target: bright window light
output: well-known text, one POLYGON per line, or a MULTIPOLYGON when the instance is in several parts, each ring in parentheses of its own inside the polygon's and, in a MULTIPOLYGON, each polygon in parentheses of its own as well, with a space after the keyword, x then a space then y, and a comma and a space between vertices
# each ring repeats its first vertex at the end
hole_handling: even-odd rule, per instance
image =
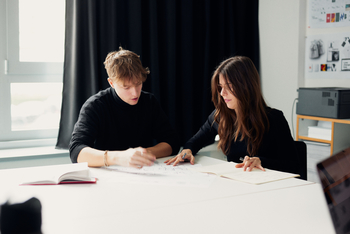
POLYGON ((53 129, 58 129, 59 124, 62 94, 62 83, 11 83, 11 124, 12 131, 21 130, 53 129))
POLYGON ((64 46, 65 24, 65 0, 19 0, 19 60, 22 62, 63 62, 64 56, 64 46))

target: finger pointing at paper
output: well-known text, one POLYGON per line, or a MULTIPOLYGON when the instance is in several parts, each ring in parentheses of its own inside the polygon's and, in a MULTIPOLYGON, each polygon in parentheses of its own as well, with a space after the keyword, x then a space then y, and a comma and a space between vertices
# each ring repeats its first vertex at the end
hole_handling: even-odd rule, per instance
POLYGON ((176 156, 172 158, 165 161, 164 163, 166 163, 168 165, 173 164, 173 166, 175 166, 181 162, 189 161, 192 165, 194 165, 195 159, 193 155, 191 150, 189 149, 184 149, 176 156))
POLYGON ((259 157, 253 157, 245 156, 245 159, 244 157, 243 162, 236 165, 236 168, 243 168, 244 171, 248 171, 249 172, 253 170, 253 168, 255 168, 259 169, 263 171, 265 171, 265 170, 261 165, 261 161, 259 157))

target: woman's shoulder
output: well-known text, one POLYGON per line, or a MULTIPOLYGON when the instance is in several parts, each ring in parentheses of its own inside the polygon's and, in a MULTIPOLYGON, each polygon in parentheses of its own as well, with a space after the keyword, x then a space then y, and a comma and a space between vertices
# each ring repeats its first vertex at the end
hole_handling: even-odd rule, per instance
POLYGON ((216 113, 216 109, 215 109, 209 114, 208 119, 210 122, 214 122, 215 115, 216 113))
POLYGON ((280 128, 281 126, 288 125, 287 121, 282 111, 278 109, 268 107, 266 111, 270 126, 270 127, 275 128, 280 128))
POLYGON ((266 108, 266 113, 269 119, 270 118, 277 118, 284 117, 284 115, 282 111, 281 110, 269 107, 266 108))

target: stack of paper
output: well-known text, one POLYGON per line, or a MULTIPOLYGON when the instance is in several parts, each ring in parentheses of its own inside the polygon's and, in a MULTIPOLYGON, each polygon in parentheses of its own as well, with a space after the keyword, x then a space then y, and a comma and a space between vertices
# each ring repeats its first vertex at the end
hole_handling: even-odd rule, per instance
POLYGON ((321 121, 319 121, 317 126, 309 126, 308 129, 308 137, 313 138, 321 139, 326 140, 331 140, 332 135, 331 122, 321 121))
POLYGON ((329 157, 330 157, 331 153, 330 148, 330 144, 315 142, 307 141, 303 141, 306 143, 307 147, 307 162, 308 180, 316 182, 319 182, 318 177, 316 171, 316 164, 321 161, 329 157))

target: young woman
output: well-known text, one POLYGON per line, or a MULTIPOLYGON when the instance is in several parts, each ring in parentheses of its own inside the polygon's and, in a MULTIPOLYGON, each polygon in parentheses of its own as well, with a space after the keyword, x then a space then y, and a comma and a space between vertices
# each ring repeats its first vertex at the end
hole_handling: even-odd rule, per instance
POLYGON ((299 167, 297 158, 297 154, 287 121, 281 111, 268 107, 262 95, 259 75, 253 63, 249 58, 241 56, 235 56, 222 62, 213 74, 211 86, 212 88, 212 100, 216 109, 209 116, 207 120, 197 133, 185 144, 182 151, 175 157, 166 161, 165 163, 175 165, 188 159, 194 165, 194 155, 203 147, 214 140, 215 136, 218 134, 220 138, 218 146, 227 156, 227 160, 239 163, 236 167, 243 168, 244 171, 250 171, 254 168, 264 170, 264 167, 271 169, 295 173, 299 173, 299 167))

